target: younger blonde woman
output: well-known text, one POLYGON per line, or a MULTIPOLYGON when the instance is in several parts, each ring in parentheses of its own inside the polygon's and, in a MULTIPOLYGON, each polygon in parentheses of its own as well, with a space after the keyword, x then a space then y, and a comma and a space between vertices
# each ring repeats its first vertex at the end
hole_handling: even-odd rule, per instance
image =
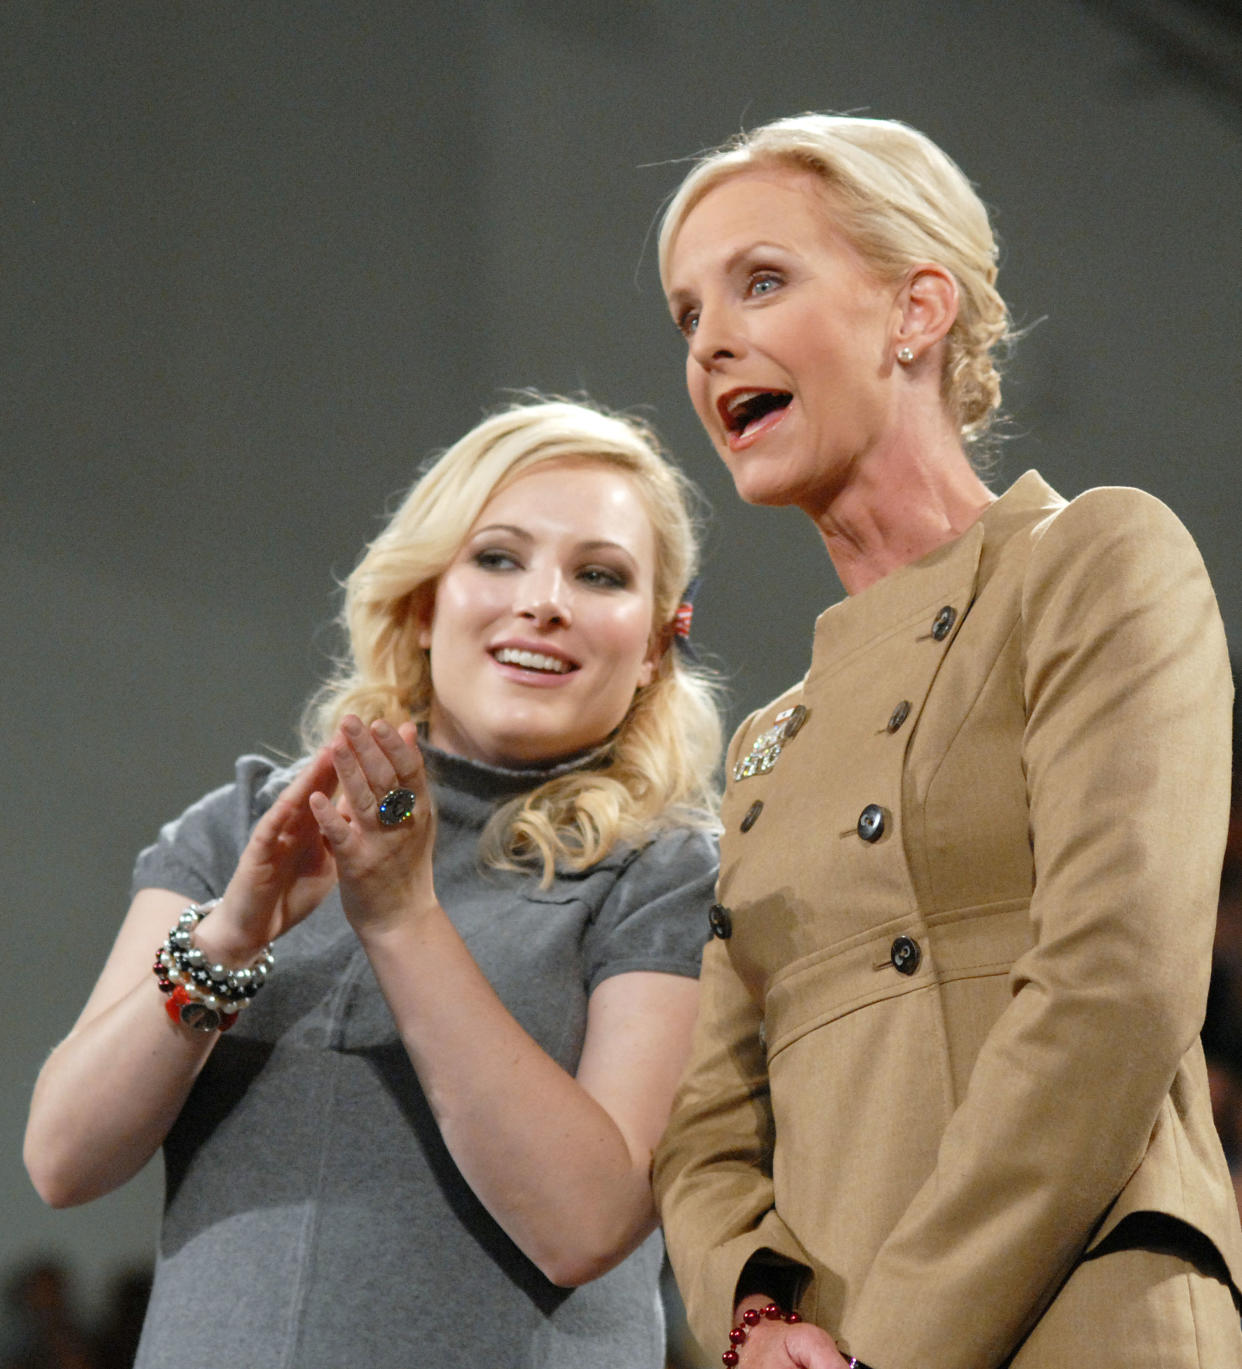
POLYGON ((675 647, 674 619, 697 558, 685 484, 640 426, 578 404, 523 404, 486 420, 428 470, 349 578, 345 608, 352 658, 310 711, 308 759, 290 768, 243 756, 234 779, 168 825, 137 863, 134 899, 105 969, 77 1024, 44 1066, 31 1107, 25 1157, 38 1191, 53 1205, 81 1203, 119 1186, 163 1146, 168 1194, 152 1301, 137 1362, 321 1367, 662 1365, 650 1162, 686 1052, 715 865, 710 813, 719 728, 708 684, 675 647))

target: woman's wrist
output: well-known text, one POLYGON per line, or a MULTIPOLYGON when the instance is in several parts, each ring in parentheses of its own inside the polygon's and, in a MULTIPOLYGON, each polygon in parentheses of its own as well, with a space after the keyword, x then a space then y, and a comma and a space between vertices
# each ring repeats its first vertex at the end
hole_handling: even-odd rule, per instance
POLYGON ((430 903, 411 900, 381 916, 351 917, 347 908, 347 918, 359 941, 368 955, 398 955, 426 949, 429 941, 434 941, 439 930, 449 923, 447 915, 434 896, 430 903))
POLYGON ((402 889, 364 899, 357 891, 342 887, 342 900, 347 920, 361 941, 379 944, 390 938, 402 939, 425 932, 447 918, 432 886, 407 886, 402 889))
POLYGON ((211 911, 211 916, 201 920, 194 930, 194 942, 213 963, 218 963, 235 970, 251 965, 267 948, 267 943, 255 939, 233 923, 224 897, 209 903, 195 905, 211 911))
POLYGON ((203 905, 190 904, 182 913, 157 951, 152 967, 160 989, 166 996, 166 1009, 172 1021, 199 1031, 228 1030, 236 1021, 238 1013, 263 987, 274 962, 270 946, 265 946, 250 966, 232 967, 214 960, 202 946, 195 944, 194 934, 202 920, 216 907, 216 902, 203 905))
POLYGON ((729 1333, 729 1347, 721 1354, 721 1362, 725 1369, 732 1369, 740 1363, 740 1351, 754 1331, 767 1321, 796 1324, 802 1320, 797 1311, 786 1311, 781 1306, 760 1294, 751 1294, 741 1300, 735 1310, 735 1324, 729 1333))

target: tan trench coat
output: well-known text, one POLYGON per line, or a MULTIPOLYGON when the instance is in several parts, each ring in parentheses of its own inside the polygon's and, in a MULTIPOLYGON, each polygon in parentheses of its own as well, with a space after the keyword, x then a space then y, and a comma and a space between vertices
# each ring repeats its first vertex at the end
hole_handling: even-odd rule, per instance
MULTIPOLYGON (((988 1369, 1008 1362, 1078 1264, 1132 1213, 1167 1213, 1195 1252, 1204 1234, 1242 1285, 1242 1232, 1211 1116, 1200 1042, 1229 792, 1230 676, 1221 623, 1206 573, 1187 532, 1161 503, 1135 490, 1095 489, 1068 504, 1028 472, 958 540, 826 611, 817 623, 811 667, 802 684, 745 722, 731 745, 720 880, 693 1059, 657 1162, 657 1186, 672 1257, 696 1333, 708 1348, 725 1345, 737 1279, 751 1258, 804 1271, 800 1311, 877 1369, 988 1369)), ((1015 1366, 1052 1362, 1018 1350, 1015 1366)))

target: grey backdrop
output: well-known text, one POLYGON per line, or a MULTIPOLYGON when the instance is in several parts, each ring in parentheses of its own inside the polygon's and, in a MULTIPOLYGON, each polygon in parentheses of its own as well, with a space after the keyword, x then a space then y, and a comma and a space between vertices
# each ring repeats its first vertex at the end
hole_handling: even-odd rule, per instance
MULTIPOLYGON (((292 722, 323 665, 335 585, 419 459, 463 432, 511 386, 590 394, 650 415, 716 507, 696 634, 729 668, 735 718, 802 672, 813 616, 839 592, 817 539, 796 514, 742 509, 700 434, 682 392, 682 345, 663 312, 648 231, 683 157, 750 123, 812 107, 906 118, 941 142, 981 186, 1004 242, 1002 285, 1029 334, 1014 361, 1006 396, 1014 416, 997 483, 1034 464, 1067 495, 1097 483, 1139 483, 1171 502, 1201 542, 1234 642, 1242 640, 1242 585, 1236 572, 1242 137, 1237 101, 1183 56, 1163 60, 1122 21, 1140 10, 1185 20, 1188 4, 1093 5, 1064 0, 948 0, 870 4, 653 0, 606 4, 180 0, 8 0, 0 17, 3 168, 3 597, 7 796, 2 860, 4 1025, 0 1266, 35 1247, 66 1249, 88 1273, 151 1250, 158 1203, 157 1174, 83 1211, 45 1212, 27 1184, 18 1159, 26 1100, 41 1058, 74 1020, 125 908, 130 861, 161 821, 226 777, 239 750, 292 746, 292 722)), ((1230 33, 1206 26, 1190 42, 1228 64, 1230 33)))

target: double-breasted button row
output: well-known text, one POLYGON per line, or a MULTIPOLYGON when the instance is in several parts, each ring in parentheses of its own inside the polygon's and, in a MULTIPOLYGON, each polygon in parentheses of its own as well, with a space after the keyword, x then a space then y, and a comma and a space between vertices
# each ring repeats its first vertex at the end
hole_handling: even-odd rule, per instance
MULTIPOLYGON (((883 835, 885 823, 883 811, 877 805, 869 804, 863 811, 858 821, 858 835, 869 842, 877 841, 883 835)), ((957 610, 951 605, 945 605, 937 613, 931 626, 931 637, 937 641, 943 641, 950 633, 957 619, 957 610)), ((887 733, 893 734, 900 730, 909 717, 912 709, 911 701, 903 698, 893 708, 885 726, 887 733)))
POLYGON ((727 939, 731 936, 732 928, 731 911, 723 905, 716 903, 711 906, 708 919, 712 935, 719 939, 727 939))

